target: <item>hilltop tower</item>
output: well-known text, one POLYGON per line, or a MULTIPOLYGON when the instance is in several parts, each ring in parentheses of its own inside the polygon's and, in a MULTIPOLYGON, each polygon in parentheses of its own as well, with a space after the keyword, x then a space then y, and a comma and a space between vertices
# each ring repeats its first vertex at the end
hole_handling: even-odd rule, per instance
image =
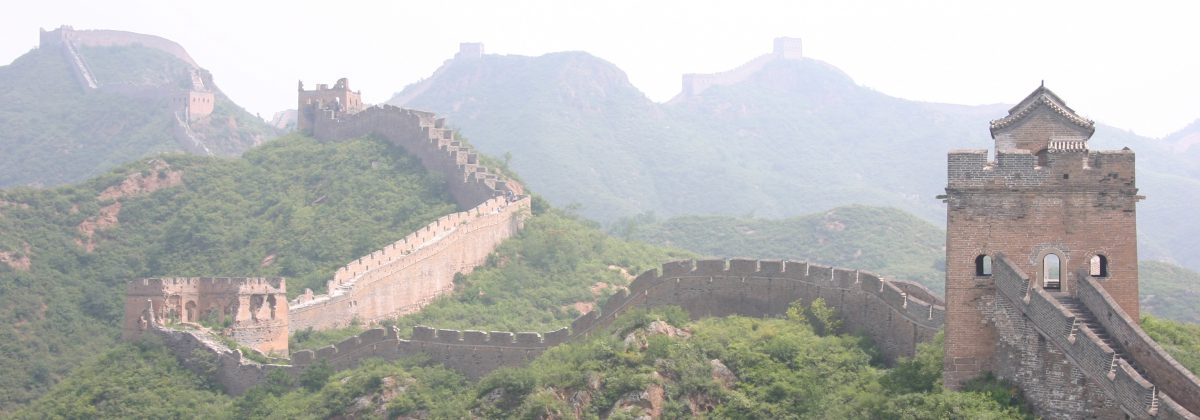
POLYGON ((957 150, 948 154, 946 273, 946 307, 944 381, 951 389, 985 372, 995 371, 998 340, 996 327, 986 315, 994 306, 1006 304, 997 294, 991 271, 999 255, 1029 276, 1029 288, 1040 288, 1055 295, 1069 297, 1083 276, 1092 276, 1134 321, 1139 315, 1135 204, 1144 197, 1138 196, 1134 175, 1134 153, 1127 148, 1119 151, 1089 151, 1088 141, 1096 129, 1093 122, 1080 116, 1051 91, 1042 85, 1009 111, 1008 115, 989 124, 995 144, 995 159, 989 162, 987 150, 957 150))
POLYGON ((298 83, 298 113, 297 128, 304 133, 311 134, 316 120, 324 118, 338 118, 343 115, 355 114, 363 110, 364 106, 361 99, 361 92, 351 90, 347 78, 340 78, 331 89, 327 84, 318 84, 316 90, 304 90, 303 82, 298 83))

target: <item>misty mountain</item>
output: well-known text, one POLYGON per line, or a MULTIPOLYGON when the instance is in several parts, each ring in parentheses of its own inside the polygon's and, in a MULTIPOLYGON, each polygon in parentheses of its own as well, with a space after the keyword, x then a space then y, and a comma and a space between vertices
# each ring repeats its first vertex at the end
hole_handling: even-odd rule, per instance
MULTIPOLYGON (((511 157, 510 164, 530 185, 557 205, 579 204, 581 214, 607 223, 646 212, 662 217, 695 214, 712 214, 782 218, 853 204, 897 207, 939 225, 944 219, 944 205, 936 198, 945 188, 946 151, 959 148, 992 149, 987 121, 1005 116, 1008 105, 969 106, 920 102, 896 98, 861 86, 830 63, 778 53, 764 55, 732 71, 710 77, 722 81, 691 89, 665 104, 654 103, 631 84, 625 74, 613 64, 579 51, 534 56, 458 55, 428 78, 399 91, 388 103, 441 113, 486 154, 511 157)), ((1187 142, 1150 139, 1100 124, 1091 146, 1097 149, 1133 148, 1138 154, 1139 186, 1149 199, 1140 206, 1142 258, 1165 260, 1200 270, 1200 223, 1181 221, 1178 215, 1200 213, 1200 176, 1196 159, 1189 160, 1171 149, 1187 142)), ((1014 100, 1028 92, 1013 92, 1014 100)))
POLYGON ((0 151, 0 187, 27 185, 50 186, 80 181, 141 157, 164 152, 183 151, 206 155, 236 155, 274 135, 274 130, 232 102, 212 82, 212 75, 197 66, 179 45, 158 37, 115 31, 75 31, 67 27, 44 33, 42 45, 0 68, 0 151), (185 101, 199 101, 188 115, 185 101))

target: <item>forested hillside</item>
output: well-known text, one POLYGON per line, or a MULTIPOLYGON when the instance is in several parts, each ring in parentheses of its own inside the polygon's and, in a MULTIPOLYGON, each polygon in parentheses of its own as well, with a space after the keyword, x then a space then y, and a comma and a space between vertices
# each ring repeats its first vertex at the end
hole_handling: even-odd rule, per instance
MULTIPOLYGON (((18 58, 10 65, 0 67, 0 151, 0 188, 19 185, 52 186, 81 181, 137 159, 163 152, 189 150, 190 145, 181 144, 172 136, 177 124, 170 108, 172 98, 145 94, 155 90, 179 90, 191 84, 190 65, 167 53, 138 45, 117 47, 83 47, 78 50, 101 83, 99 90, 84 90, 71 72, 70 64, 58 50, 50 48, 35 49, 18 58)), ((236 155, 273 136, 274 131, 262 121, 248 113, 216 89, 213 114, 190 125, 194 136, 202 140, 213 154, 236 155)))
POLYGON ((0 191, 0 320, 0 393, 0 413, 45 392, 83 359, 116 344, 126 281, 140 277, 175 276, 285 276, 292 296, 308 287, 320 292, 337 267, 404 236, 456 208, 443 189, 443 180, 427 174, 415 159, 383 141, 365 139, 325 145, 305 137, 291 135, 254 150, 239 159, 166 155, 126 165, 78 185, 45 190, 19 188, 0 191))

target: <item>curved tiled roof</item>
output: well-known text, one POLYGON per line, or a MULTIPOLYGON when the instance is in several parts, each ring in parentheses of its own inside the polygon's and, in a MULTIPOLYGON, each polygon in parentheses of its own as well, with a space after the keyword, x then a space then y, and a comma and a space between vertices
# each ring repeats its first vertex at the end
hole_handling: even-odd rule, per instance
POLYGON ((1070 108, 1056 95, 1051 91, 1043 86, 1041 86, 1009 111, 1009 115, 1003 118, 991 121, 990 126, 993 135, 999 130, 1010 126, 1024 118, 1040 107, 1045 107, 1063 117, 1068 121, 1088 131, 1090 135, 1095 129, 1094 122, 1078 115, 1070 108))

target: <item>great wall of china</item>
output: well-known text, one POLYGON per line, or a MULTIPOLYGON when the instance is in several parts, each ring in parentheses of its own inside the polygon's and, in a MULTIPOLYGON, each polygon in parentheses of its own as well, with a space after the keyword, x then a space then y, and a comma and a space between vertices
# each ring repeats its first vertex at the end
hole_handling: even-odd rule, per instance
POLYGON ((178 144, 186 150, 196 154, 213 155, 213 150, 192 129, 193 123, 212 114, 217 100, 211 74, 200 67, 179 44, 161 37, 122 31, 104 30, 76 30, 70 26, 63 26, 49 31, 40 30, 39 49, 58 49, 68 63, 72 73, 85 91, 101 90, 120 94, 124 96, 165 100, 175 122, 172 134, 178 144), (143 85, 99 80, 81 51, 79 47, 120 47, 124 46, 141 46, 165 53, 189 65, 190 84, 185 88, 143 85))
MULTIPOLYGON (((1136 273, 1127 267, 1137 258, 1123 224, 1132 219, 1132 205, 1140 198, 1133 187, 1131 151, 1089 152, 1086 147, 1091 121, 1061 117, 1073 112, 1043 88, 1009 113, 1012 120, 993 125, 993 135, 1008 148, 1028 132, 1069 132, 1077 140, 1053 143, 1041 152, 999 150, 994 163, 977 151, 953 151, 949 157, 950 228, 948 234, 948 304, 916 283, 885 279, 871 273, 796 262, 745 260, 676 261, 640 275, 624 290, 564 328, 547 333, 463 331, 416 326, 407 340, 395 328, 375 328, 331 346, 293 352, 290 365, 258 364, 202 334, 161 325, 164 310, 127 300, 142 311, 127 311, 127 328, 159 334, 186 366, 197 369, 215 364, 215 378, 231 394, 241 394, 277 370, 296 376, 318 362, 343 370, 373 358, 388 360, 419 354, 475 379, 499 367, 524 365, 552 347, 591 334, 630 309, 678 305, 695 318, 732 315, 774 317, 783 315, 792 301, 808 304, 819 297, 836 309, 846 331, 871 337, 886 361, 913 355, 917 345, 947 328, 946 386, 956 388, 962 379, 987 371, 1018 385, 1037 415, 1058 418, 1141 418, 1196 419, 1200 408, 1200 383, 1138 327, 1136 273), (1108 230, 1078 232, 1065 222, 1028 216, 1040 206, 1074 206, 1108 230), (1057 242, 1047 242, 1006 223, 1028 223, 1032 220, 1049 235, 1065 235, 1057 242), (1099 197, 1099 204, 1083 199, 1046 199, 1055 189, 1097 183, 1102 187, 1064 188, 1068 193, 1099 197), (1038 263, 1051 254, 1061 254, 1063 266, 1077 267, 1059 277, 1038 263), (1013 208, 1009 197, 994 191, 973 197, 971 188, 1025 193, 1013 208), (1033 246, 1029 264, 1006 257, 1008 248, 1027 251, 1033 246), (1001 226, 999 233, 977 234, 991 226, 1001 226), (1025 272, 1032 267, 1042 272, 1032 277, 1025 272), (1108 257, 1117 259, 1108 272, 1108 257)), ((448 189, 465 212, 447 216, 408 237, 347 265, 330 280, 328 295, 316 296, 307 290, 287 313, 292 324, 319 329, 344 325, 354 317, 373 322, 418 309, 422 303, 453 288, 446 277, 473 269, 503 239, 516 233, 530 203, 519 186, 478 166, 478 158, 431 114, 385 106, 348 114, 327 108, 329 104, 354 104, 353 98, 342 91, 334 102, 316 100, 306 126, 320 139, 330 141, 367 135, 380 136, 404 147, 431 170, 447 174, 448 189)), ((252 299, 250 313, 266 314, 252 299)))

